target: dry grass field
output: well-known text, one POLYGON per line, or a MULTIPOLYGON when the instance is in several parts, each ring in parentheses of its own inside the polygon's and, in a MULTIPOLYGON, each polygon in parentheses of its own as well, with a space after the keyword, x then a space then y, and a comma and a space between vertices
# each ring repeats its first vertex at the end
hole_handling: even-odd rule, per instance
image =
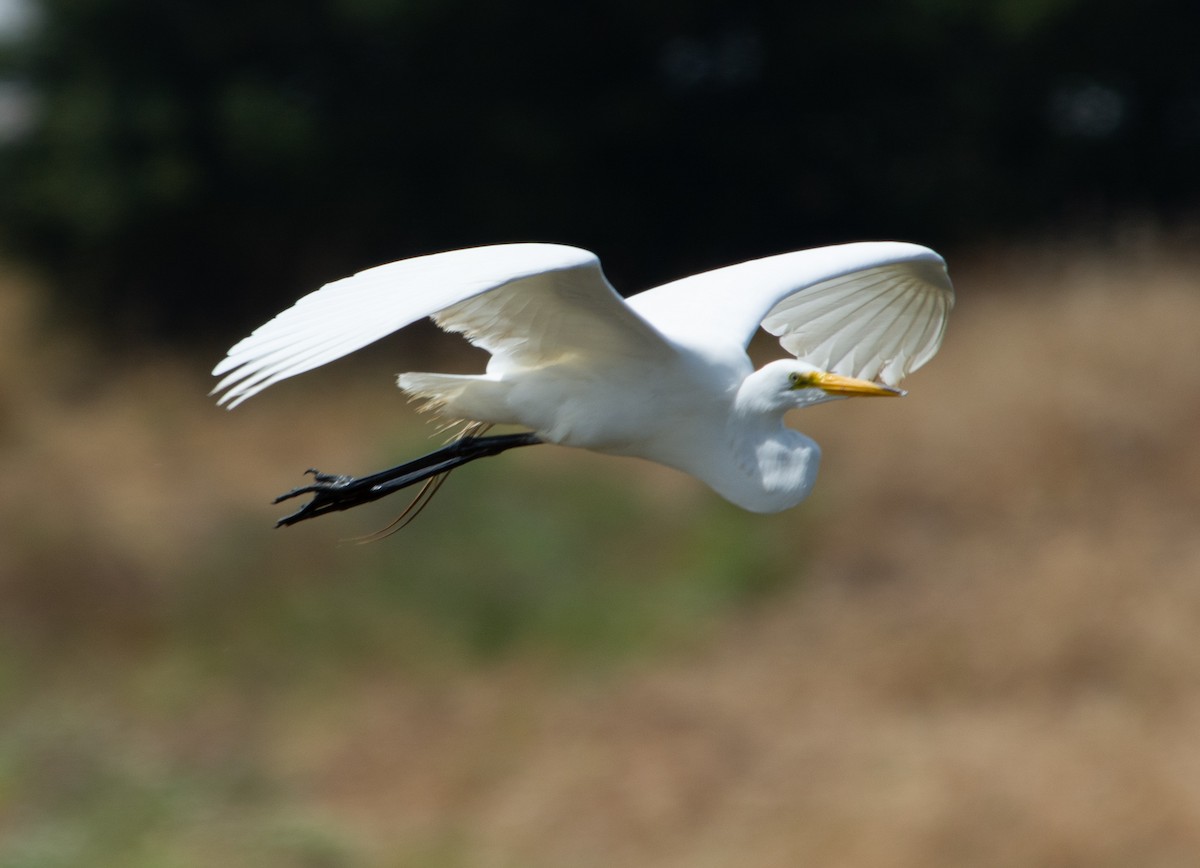
POLYGON ((277 532, 268 500, 312 464, 331 471, 364 472, 422 450, 430 430, 389 388, 389 372, 405 367, 381 352, 282 386, 229 414, 207 399, 209 360, 152 351, 104 361, 81 339, 43 325, 32 289, 11 277, 0 286, 0 866, 533 867, 548 866, 1193 866, 1200 855, 1200 259, 1132 244, 1103 252, 1003 251, 952 264, 960 299, 941 355, 909 381, 904 402, 846 402, 810 409, 794 421, 824 444, 822 477, 811 501, 778 517, 744 515, 689 479, 647 465, 545 447, 506 455, 462 470, 414 526, 379 545, 338 543, 383 525, 396 510, 386 502, 277 532))

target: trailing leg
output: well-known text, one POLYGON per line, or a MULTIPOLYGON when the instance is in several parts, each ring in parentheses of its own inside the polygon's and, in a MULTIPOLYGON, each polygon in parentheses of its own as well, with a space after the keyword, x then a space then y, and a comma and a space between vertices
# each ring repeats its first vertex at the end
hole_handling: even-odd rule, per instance
POLYGON ((311 493, 315 496, 296 512, 277 520, 276 527, 289 525, 330 512, 344 510, 379 499, 407 487, 450 471, 469 462, 514 448, 543 442, 532 432, 516 434, 461 438, 440 449, 409 462, 367 476, 357 477, 326 474, 310 469, 314 479, 312 484, 294 489, 276 498, 274 503, 311 493))

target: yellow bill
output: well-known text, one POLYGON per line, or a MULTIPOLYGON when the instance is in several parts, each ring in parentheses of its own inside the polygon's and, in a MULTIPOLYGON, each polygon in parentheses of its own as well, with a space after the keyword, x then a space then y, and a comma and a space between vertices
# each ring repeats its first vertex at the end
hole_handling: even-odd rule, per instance
POLYGON ((851 396, 902 396, 906 394, 905 390, 865 380, 849 377, 827 372, 813 374, 813 384, 829 394, 851 396))

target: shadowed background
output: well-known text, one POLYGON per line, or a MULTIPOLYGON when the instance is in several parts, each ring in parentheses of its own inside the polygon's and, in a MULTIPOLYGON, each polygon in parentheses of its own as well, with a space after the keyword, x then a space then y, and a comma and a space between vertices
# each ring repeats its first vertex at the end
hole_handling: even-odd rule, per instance
POLYGON ((1194 249, 1200 85, 1189 50, 1197 12, 1187 3, 909 2, 830 8, 778 3, 544 4, 329 2, 8 2, 0 10, 0 866, 915 865, 1192 865, 1200 848, 1200 462, 1194 444, 1200 425, 1200 260, 1194 249), (947 254, 960 297, 942 354, 910 380, 905 402, 836 402, 793 419, 824 445, 822 476, 810 501, 775 517, 743 514, 688 478, 648 464, 540 446, 457 472, 418 524, 379 545, 342 542, 384 525, 403 504, 382 503, 279 532, 268 500, 307 467, 361 473, 427 450, 433 430, 390 384, 395 370, 478 370, 480 356, 423 328, 273 389, 231 414, 213 407, 207 372, 229 343, 320 282, 397 257, 489 241, 548 239, 593 248, 623 291, 747 257, 856 238, 916 239, 947 254))

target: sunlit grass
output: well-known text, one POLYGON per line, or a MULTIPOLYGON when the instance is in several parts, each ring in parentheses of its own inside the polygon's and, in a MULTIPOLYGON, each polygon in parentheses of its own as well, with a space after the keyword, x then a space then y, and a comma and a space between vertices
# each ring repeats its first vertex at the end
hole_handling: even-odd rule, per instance
POLYGON ((811 500, 779 516, 747 515, 683 476, 645 464, 541 446, 463 467, 412 527, 365 547, 342 540, 379 529, 404 505, 401 497, 276 531, 271 496, 300 482, 303 467, 362 474, 411 457, 438 443, 391 389, 387 354, 313 373, 225 414, 207 399, 209 360, 166 356, 105 361, 79 339, 31 326, 34 294, 0 286, 0 824, 0 868, 258 866, 278 868, 763 864, 948 865, 1188 863, 1200 847, 1197 804, 1200 571, 1195 331, 1200 309, 1195 265, 1006 257, 958 275, 962 292, 946 345, 903 402, 847 402, 807 411, 795 421, 824 445, 822 477, 811 500))

